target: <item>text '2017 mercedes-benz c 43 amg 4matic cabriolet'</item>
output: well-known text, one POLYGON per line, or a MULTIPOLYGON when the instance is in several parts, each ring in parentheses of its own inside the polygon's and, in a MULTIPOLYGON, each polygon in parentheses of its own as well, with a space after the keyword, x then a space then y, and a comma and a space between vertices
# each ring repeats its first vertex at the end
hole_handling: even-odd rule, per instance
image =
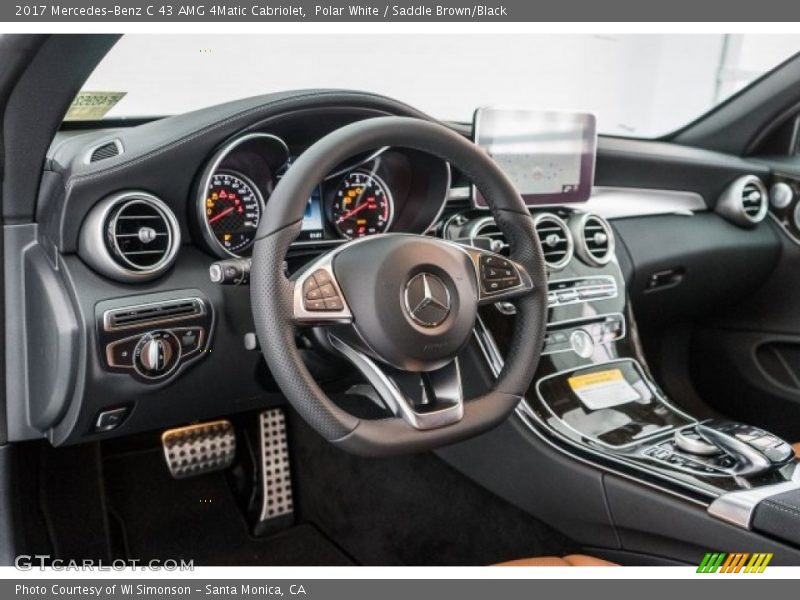
POLYGON ((199 565, 697 565, 709 551, 772 553, 771 564, 800 565, 800 473, 794 443, 800 440, 800 77, 799 40, 756 36, 362 36, 210 36, 1 36, 2 172, 5 397, 0 416, 0 559, 44 555, 47 560, 187 560, 199 565))

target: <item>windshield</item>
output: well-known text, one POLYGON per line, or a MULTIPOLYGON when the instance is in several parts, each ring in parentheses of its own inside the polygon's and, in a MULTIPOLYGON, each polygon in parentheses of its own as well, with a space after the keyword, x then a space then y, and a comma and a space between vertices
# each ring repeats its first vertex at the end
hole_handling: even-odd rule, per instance
POLYGON ((79 96, 84 106, 95 104, 96 110, 70 112, 67 119, 166 116, 244 97, 278 91, 311 88, 348 88, 382 94, 405 102, 439 119, 470 122, 476 106, 497 105, 594 112, 601 133, 652 138, 670 132, 694 119, 798 51, 800 35, 715 34, 691 35, 620 35, 369 34, 351 35, 127 35, 120 40, 94 71, 81 92, 101 92, 79 96))

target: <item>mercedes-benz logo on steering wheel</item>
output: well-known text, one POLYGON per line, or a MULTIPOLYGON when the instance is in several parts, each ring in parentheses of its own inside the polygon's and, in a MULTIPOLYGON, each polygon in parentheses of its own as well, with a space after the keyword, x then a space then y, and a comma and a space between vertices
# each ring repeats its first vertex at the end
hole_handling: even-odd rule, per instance
POLYGON ((406 310, 415 322, 425 327, 436 327, 446 319, 450 312, 450 293, 443 281, 435 275, 424 272, 418 274, 407 282, 404 296, 406 310))

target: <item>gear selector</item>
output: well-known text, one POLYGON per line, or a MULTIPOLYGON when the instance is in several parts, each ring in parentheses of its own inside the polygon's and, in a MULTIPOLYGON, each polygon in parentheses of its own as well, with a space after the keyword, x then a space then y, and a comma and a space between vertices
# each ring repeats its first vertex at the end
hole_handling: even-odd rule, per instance
POLYGON ((776 436, 756 427, 736 422, 716 419, 700 423, 693 429, 676 432, 674 440, 676 447, 689 454, 704 456, 709 456, 725 453, 735 459, 735 465, 730 471, 737 476, 751 476, 782 465, 791 460, 794 455, 792 447, 786 442, 776 436))

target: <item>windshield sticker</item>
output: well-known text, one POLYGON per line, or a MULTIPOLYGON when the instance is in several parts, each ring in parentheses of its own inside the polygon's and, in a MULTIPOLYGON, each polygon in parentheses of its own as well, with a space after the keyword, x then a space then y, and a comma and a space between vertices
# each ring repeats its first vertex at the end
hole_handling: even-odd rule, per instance
POLYGON ((127 92, 85 91, 81 91, 73 101, 65 117, 65 121, 99 120, 103 118, 120 100, 126 96, 127 92))

